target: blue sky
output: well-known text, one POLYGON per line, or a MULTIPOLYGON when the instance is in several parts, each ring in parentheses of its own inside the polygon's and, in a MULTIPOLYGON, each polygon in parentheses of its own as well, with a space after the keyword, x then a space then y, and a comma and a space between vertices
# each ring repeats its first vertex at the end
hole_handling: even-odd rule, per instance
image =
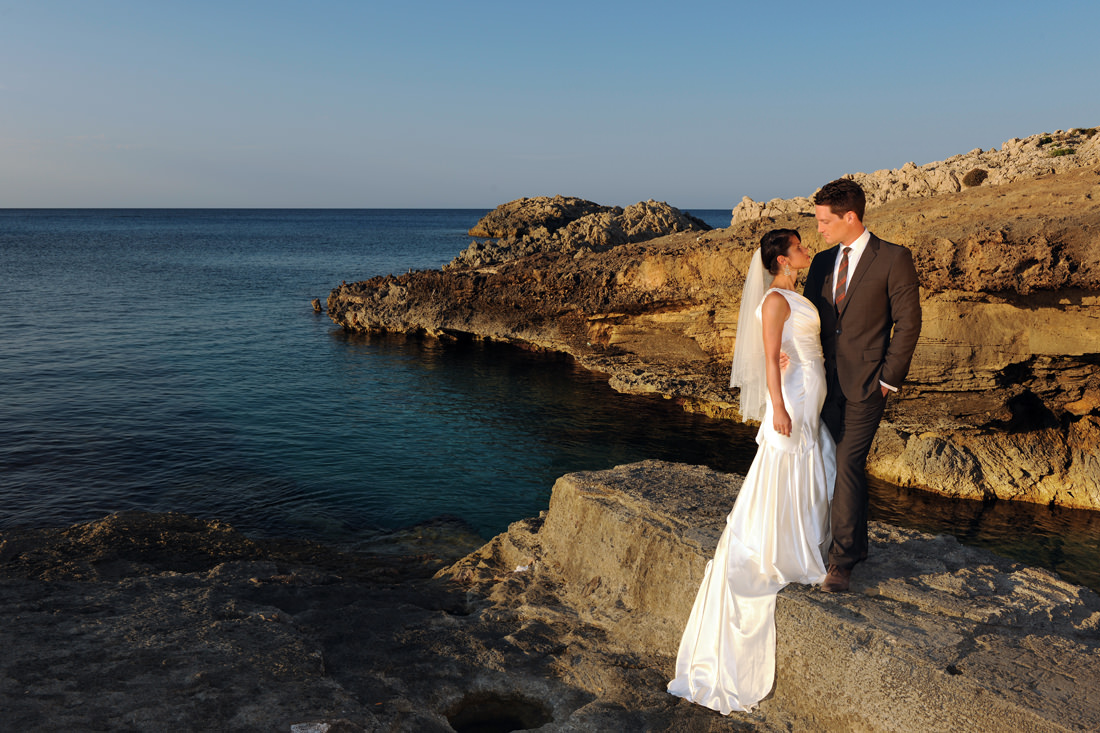
POLYGON ((1100 4, 993 2, 678 2, 371 2, 0 1, 0 207, 491 207, 522 196, 563 194, 620 206, 651 198, 687 209, 730 208, 746 195, 758 200, 811 194, 821 183, 846 173, 921 164, 1039 132, 1100 124, 1100 64, 1094 47, 1100 4))

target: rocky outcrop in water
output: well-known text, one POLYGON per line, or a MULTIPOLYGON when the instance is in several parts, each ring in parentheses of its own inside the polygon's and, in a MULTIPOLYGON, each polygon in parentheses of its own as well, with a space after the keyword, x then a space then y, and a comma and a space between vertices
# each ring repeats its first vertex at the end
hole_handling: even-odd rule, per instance
MULTIPOLYGON (((1089 509, 1100 508, 1100 235, 1100 165, 1070 167, 1100 144, 1100 135, 1092 135, 1073 154, 1051 158, 1067 170, 1000 184, 990 183, 922 198, 898 198, 869 210, 866 219, 872 232, 913 249, 922 285, 924 327, 905 390, 891 402, 869 459, 869 472, 885 481, 971 499, 1011 499, 1089 509)), ((736 419, 736 392, 728 387, 728 365, 734 342, 741 285, 751 255, 764 231, 777 226, 796 227, 812 250, 822 247, 810 209, 747 221, 724 230, 679 233, 599 251, 562 252, 551 249, 484 267, 458 267, 345 284, 329 293, 329 317, 350 331, 422 333, 445 338, 487 338, 569 353, 587 368, 607 374, 611 385, 622 392, 663 394, 691 410, 736 419)))
POLYGON ((604 251, 619 245, 644 241, 675 232, 707 231, 712 228, 701 220, 662 202, 645 201, 624 208, 603 206, 578 198, 557 196, 524 198, 501 205, 481 219, 469 232, 470 236, 493 238, 485 241, 475 241, 449 264, 449 268, 482 267, 544 252, 555 252, 569 254, 604 251))
POLYGON ((353 554, 310 543, 248 539, 221 523, 175 515, 123 514, 61 530, 0 531, 0 706, 6 731, 115 730, 463 733, 476 730, 609 731, 1039 731, 1093 730, 1100 726, 1100 597, 1052 575, 961 546, 952 539, 873 524, 871 556, 854 574, 852 593, 833 595, 797 585, 780 592, 777 605, 777 682, 756 713, 722 717, 665 693, 680 631, 741 479, 707 469, 652 461, 559 478, 544 516, 520 521, 479 549, 458 530, 435 526, 406 529, 353 554))

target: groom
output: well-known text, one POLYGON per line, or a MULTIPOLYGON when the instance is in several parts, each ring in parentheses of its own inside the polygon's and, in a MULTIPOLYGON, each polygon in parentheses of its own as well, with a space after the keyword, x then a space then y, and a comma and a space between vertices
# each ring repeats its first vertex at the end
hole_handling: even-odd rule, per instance
POLYGON ((918 280, 911 253, 907 248, 880 240, 864 227, 865 194, 859 185, 850 179, 839 179, 826 184, 814 196, 817 228, 830 248, 814 256, 803 292, 819 311, 828 390, 821 416, 837 445, 837 474, 831 510, 832 543, 829 549, 828 572, 821 589, 828 592, 848 591, 852 567, 867 557, 868 496, 865 463, 889 394, 899 389, 908 371, 922 325, 918 280))

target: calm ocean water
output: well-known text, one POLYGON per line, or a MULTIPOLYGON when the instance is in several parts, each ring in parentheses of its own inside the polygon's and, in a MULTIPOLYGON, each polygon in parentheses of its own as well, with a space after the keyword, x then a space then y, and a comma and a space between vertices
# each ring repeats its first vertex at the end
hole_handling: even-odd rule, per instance
MULTIPOLYGON (((621 396, 567 359, 491 344, 449 344, 397 337, 369 338, 346 334, 309 306, 342 281, 441 266, 469 243, 465 233, 485 210, 0 210, 0 485, 0 526, 61 526, 122 510, 177 511, 228 521, 247 533, 351 542, 440 517, 453 517, 484 538, 546 508, 554 479, 563 474, 651 458, 704 464, 727 471, 745 471, 755 451, 751 428, 686 414, 666 400, 621 396)), ((1100 587, 1097 513, 956 501, 879 485, 876 518, 938 532, 1058 571, 1078 582, 1100 587)), ((692 212, 715 226, 728 225, 728 210, 692 212)))

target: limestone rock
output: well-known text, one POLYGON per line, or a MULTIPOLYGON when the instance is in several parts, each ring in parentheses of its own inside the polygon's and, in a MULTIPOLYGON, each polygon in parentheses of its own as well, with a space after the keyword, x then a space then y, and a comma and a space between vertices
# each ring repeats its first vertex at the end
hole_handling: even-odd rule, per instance
POLYGON ((478 547, 458 529, 443 543, 439 531, 398 533, 377 539, 385 551, 346 553, 312 543, 244 538, 225 524, 176 515, 123 514, 61 530, 0 531, 0 705, 6 730, 191 730, 452 733, 456 730, 627 731, 1047 731, 1092 730, 1100 726, 1100 598, 1047 573, 958 545, 954 540, 873 524, 870 559, 856 569, 850 594, 829 595, 804 587, 788 587, 777 598, 777 687, 757 712, 724 717, 665 693, 679 634, 741 479, 705 468, 649 461, 604 471, 569 474, 555 484, 549 510, 478 547))
MULTIPOLYGON (((858 173, 846 175, 862 186, 867 196, 868 207, 877 206, 899 199, 920 198, 946 193, 956 193, 967 187, 964 181, 972 171, 979 170, 986 172, 975 185, 993 186, 1100 164, 1100 128, 1078 128, 1073 130, 1036 134, 1024 139, 1014 138, 1003 143, 1000 149, 974 149, 968 153, 920 166, 910 162, 898 169, 883 169, 870 174, 858 173)), ((797 197, 789 199, 774 199, 766 203, 756 202, 747 196, 733 209, 730 226, 760 218, 774 218, 813 213, 812 197, 797 197)))
MULTIPOLYGON (((312 543, 248 540, 226 526, 175 515, 129 514, 61 530, 0 531, 0 610, 7 621, 0 628, 0 708, 5 730, 191 730, 437 733, 477 730, 721 730, 703 710, 675 709, 663 689, 661 670, 636 657, 605 648, 599 628, 583 623, 556 599, 553 590, 535 582, 538 566, 502 568, 495 579, 494 600, 478 594, 468 583, 432 579, 432 572, 462 555, 425 556, 419 542, 387 541, 381 555, 341 553, 312 543)), ((737 730, 777 731, 783 726, 750 721, 737 730)), ((513 526, 536 526, 537 518, 513 526)))
POLYGON ((589 215, 612 211, 612 207, 607 207, 576 197, 559 196, 523 198, 499 206, 484 216, 468 233, 472 237, 495 238, 518 238, 541 229, 552 232, 571 222, 589 215))
POLYGON ((789 199, 773 199, 767 202, 757 202, 745 195, 740 202, 733 208, 730 226, 735 226, 744 222, 753 221, 761 219, 776 219, 780 217, 788 217, 800 215, 812 216, 814 212, 814 206, 810 197, 796 197, 789 199))
MULTIPOLYGON (((974 151, 966 165, 980 161, 992 174, 983 184, 923 198, 900 197, 867 210, 868 227, 878 235, 911 248, 922 286, 924 326, 908 380, 892 402, 868 464, 871 474, 891 482, 956 496, 1009 499, 1100 510, 1100 441, 1088 442, 1100 413, 1100 253, 1100 164, 1072 166, 1061 172, 994 184, 989 152, 974 151)), ((329 294, 329 317, 351 331, 391 331, 451 338, 466 335, 568 353, 622 392, 663 394, 691 410, 723 418, 736 418, 737 393, 728 384, 741 290, 750 257, 764 231, 777 226, 796 227, 811 250, 824 246, 805 213, 794 207, 718 231, 684 232, 605 248, 598 239, 583 250, 545 249, 484 267, 457 267, 341 285, 329 294)), ((1042 144, 1030 138, 1003 146, 1006 168, 1024 171, 1046 164, 1036 150, 1060 166, 1097 153, 1100 134, 1073 133, 1080 142, 1074 154, 1049 158, 1050 145, 1065 145, 1070 137, 1042 144)), ((587 218, 613 217, 625 235, 631 228, 624 216, 601 212, 587 218)), ((577 221, 557 231, 583 229, 577 221)))
POLYGON ((496 241, 474 242, 449 264, 447 268, 483 267, 543 252, 557 252, 575 254, 580 252, 603 251, 622 244, 643 241, 674 232, 710 230, 706 223, 663 202, 645 201, 624 208, 603 206, 579 198, 557 196, 524 198, 501 205, 481 219, 469 232, 470 236, 489 237, 496 241))
MULTIPOLYGON (((774 690, 755 715, 735 714, 729 720, 752 725, 788 725, 799 731, 1062 731, 1095 729, 1100 723, 1100 598, 1089 590, 1065 583, 1054 575, 960 545, 955 540, 873 523, 870 557, 855 570, 851 594, 829 594, 804 586, 787 586, 777 601, 777 678, 774 690)), ((532 565, 522 598, 552 597, 579 621, 587 636, 601 638, 603 648, 661 668, 664 680, 671 678, 678 641, 703 574, 740 485, 740 478, 697 467, 648 461, 604 471, 569 474, 556 482, 548 511, 541 524, 518 523, 490 544, 442 572, 445 577, 459 577, 500 606, 511 595, 498 575, 521 560, 532 565)), ((527 605, 519 613, 533 622, 550 611, 527 605)), ((648 708, 654 689, 636 689, 637 705, 648 708)), ((677 699, 672 714, 698 707, 677 699)))

